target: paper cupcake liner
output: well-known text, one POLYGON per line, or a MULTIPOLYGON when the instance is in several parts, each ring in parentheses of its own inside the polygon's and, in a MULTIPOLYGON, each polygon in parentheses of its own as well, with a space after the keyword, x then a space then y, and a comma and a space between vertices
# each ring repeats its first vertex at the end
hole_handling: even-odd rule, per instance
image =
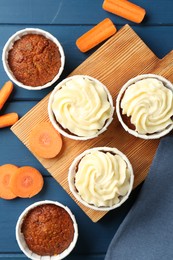
POLYGON ((75 246, 78 238, 78 228, 76 220, 70 209, 62 204, 58 202, 49 200, 44 200, 46 201, 40 201, 33 204, 27 207, 22 213, 19 217, 19 218, 16 225, 16 239, 20 248, 27 257, 33 260, 60 260, 64 258, 68 255, 69 255, 75 246), (22 224, 25 217, 31 209, 44 204, 52 204, 60 207, 64 209, 65 209, 70 216, 73 222, 74 230, 74 235, 73 240, 67 249, 62 252, 61 254, 53 256, 41 256, 36 254, 29 249, 26 243, 22 232, 21 231, 22 224))
POLYGON ((60 82, 54 89, 51 94, 49 98, 48 105, 48 112, 49 118, 51 122, 55 129, 61 133, 64 136, 71 139, 76 140, 88 140, 94 138, 95 138, 102 133, 106 131, 108 127, 111 123, 113 119, 114 108, 113 104, 113 100, 111 95, 105 85, 98 80, 92 77, 85 75, 75 75, 70 77, 69 77, 60 82), (103 87, 105 91, 107 94, 108 100, 111 106, 111 113, 110 117, 106 122, 102 129, 99 130, 97 134, 90 136, 84 137, 86 136, 78 136, 72 133, 67 133, 56 120, 55 118, 51 107, 52 105, 55 93, 60 89, 63 84, 72 79, 80 76, 81 77, 87 78, 96 82, 103 87))
POLYGON ((128 158, 120 151, 116 148, 106 147, 97 147, 93 148, 86 150, 75 158, 71 165, 69 169, 68 176, 68 182, 70 190, 76 199, 78 201, 87 207, 98 211, 109 211, 119 207, 127 200, 133 188, 134 179, 134 175, 132 166, 128 158), (110 207, 98 207, 94 205, 92 205, 83 200, 77 191, 75 185, 75 180, 76 170, 77 166, 82 158, 86 155, 92 151, 99 151, 108 152, 119 155, 125 161, 130 172, 130 183, 128 193, 120 199, 119 203, 116 204, 110 207))
POLYGON ((17 85, 20 87, 30 90, 40 90, 49 87, 58 80, 63 71, 65 63, 65 57, 63 49, 61 44, 60 43, 53 35, 46 31, 36 28, 28 28, 21 30, 12 35, 6 43, 3 49, 2 56, 2 61, 4 69, 6 72, 11 81, 12 81, 17 85), (24 85, 24 84, 16 79, 11 70, 8 63, 8 53, 13 47, 15 41, 19 40, 22 36, 26 35, 28 34, 37 34, 42 35, 56 44, 59 49, 60 54, 61 58, 61 66, 58 73, 53 79, 53 80, 49 82, 42 86, 36 86, 36 87, 24 85))
POLYGON ((120 106, 121 100, 124 94, 124 93, 129 86, 135 83, 140 80, 147 78, 155 78, 161 81, 164 85, 166 87, 173 91, 173 87, 172 83, 165 78, 161 76, 154 74, 144 74, 135 77, 126 82, 121 89, 117 97, 116 102, 116 111, 118 119, 125 131, 126 131, 130 134, 136 137, 147 140, 152 139, 157 139, 162 137, 168 134, 173 128, 173 124, 169 125, 167 128, 162 131, 156 133, 150 134, 141 134, 136 131, 131 129, 125 124, 123 120, 120 106))

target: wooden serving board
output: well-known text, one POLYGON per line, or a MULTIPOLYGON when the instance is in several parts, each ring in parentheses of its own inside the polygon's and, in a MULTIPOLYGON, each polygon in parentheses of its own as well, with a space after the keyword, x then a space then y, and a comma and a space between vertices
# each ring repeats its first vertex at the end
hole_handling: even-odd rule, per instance
MULTIPOLYGON (((122 85, 131 78, 137 75, 147 73, 155 73, 163 76, 173 82, 173 52, 171 52, 161 60, 151 51, 135 32, 131 29, 129 25, 125 25, 118 33, 105 42, 102 46, 71 73, 70 75, 83 74, 95 77, 106 85, 112 95, 115 104, 117 95, 122 85)), ((126 132, 122 127, 118 121, 115 113, 113 122, 111 124, 108 128, 108 130, 95 139, 84 141, 77 141, 66 138, 62 138, 64 143, 62 152, 55 159, 44 159, 37 157, 37 158, 41 163, 66 191, 75 200, 69 189, 67 180, 68 168, 75 157, 86 149, 99 146, 108 146, 117 148, 127 155, 131 162, 134 170, 135 178, 134 187, 140 184, 146 177, 160 140, 144 140, 134 137, 126 132)), ((44 121, 48 121, 47 105, 50 93, 17 122, 11 129, 18 138, 29 148, 28 137, 32 128, 38 123, 44 121)), ((107 213, 89 209, 77 202, 82 209, 90 218, 95 223, 107 213)))

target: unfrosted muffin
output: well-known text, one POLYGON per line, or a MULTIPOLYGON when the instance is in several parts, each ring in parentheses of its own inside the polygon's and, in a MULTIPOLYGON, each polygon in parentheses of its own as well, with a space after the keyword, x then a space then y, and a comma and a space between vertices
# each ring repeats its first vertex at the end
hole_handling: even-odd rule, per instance
POLYGON ((55 43, 49 39, 42 35, 34 34, 28 34, 23 36, 18 40, 14 42, 13 48, 9 51, 8 58, 8 63, 11 70, 16 79, 21 82, 25 85, 34 86, 32 87, 40 86, 44 85, 49 82, 55 77, 59 70, 61 66, 61 59, 59 49, 55 43))
POLYGON ((39 259, 42 257, 48 256, 53 259, 62 259, 70 253, 74 246, 77 240, 77 225, 74 217, 69 209, 61 204, 56 202, 48 201, 43 201, 32 205, 23 212, 18 221, 16 228, 16 236, 20 247, 25 254, 32 259, 39 259))
POLYGON ((128 81, 122 88, 117 98, 117 103, 116 109, 119 120, 125 130, 137 137, 145 139, 151 139, 158 138, 166 134, 173 129, 173 86, 171 82, 160 76, 153 74, 144 74, 136 77, 128 81))
POLYGON ((63 71, 65 59, 63 48, 59 42, 54 36, 47 32, 43 30, 35 28, 27 28, 17 32, 9 38, 3 49, 2 58, 4 68, 7 74, 12 81, 17 85, 24 88, 31 90, 37 90, 45 88, 50 86, 56 81, 57 81, 63 71))
POLYGON ((111 123, 114 110, 112 98, 109 92, 105 86, 101 82, 94 78, 88 76, 82 75, 75 75, 64 80, 57 85, 51 94, 49 99, 48 110, 50 120, 54 126, 60 133, 69 138, 81 140, 85 140, 96 137, 107 129, 108 125, 111 123))
POLYGON ((75 158, 69 169, 68 181, 70 189, 76 199, 86 206, 93 209, 98 210, 110 210, 119 207, 128 197, 132 189, 134 179, 132 166, 126 156, 117 149, 109 147, 96 147, 85 151, 81 154, 75 158))

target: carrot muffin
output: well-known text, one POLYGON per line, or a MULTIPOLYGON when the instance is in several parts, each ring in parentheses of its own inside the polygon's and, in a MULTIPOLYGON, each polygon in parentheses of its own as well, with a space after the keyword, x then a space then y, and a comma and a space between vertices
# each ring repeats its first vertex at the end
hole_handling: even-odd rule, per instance
POLYGON ((78 139, 83 140, 96 137, 101 133, 106 130, 109 124, 111 123, 114 110, 112 98, 109 92, 105 86, 100 82, 92 77, 81 75, 76 75, 66 79, 59 83, 52 93, 49 100, 49 117, 55 128, 67 137, 74 139, 78 139))
POLYGON ((74 234, 74 229, 73 222, 70 216, 67 211, 63 208, 53 204, 44 204, 31 209, 25 217, 22 224, 21 228, 21 232, 22 232, 27 245, 30 250, 35 253, 41 256, 45 256, 47 255, 51 256, 61 254, 64 250, 68 248, 70 244, 73 240, 74 234))
POLYGON ((17 80, 25 85, 35 87, 42 86, 51 81, 58 73, 61 66, 61 57, 59 49, 57 45, 52 41, 44 36, 40 34, 33 34, 29 33, 29 34, 23 36, 19 39, 14 42, 13 47, 9 50, 8 57, 8 64, 13 74, 17 80))
POLYGON ((76 220, 70 209, 57 201, 45 200, 43 201, 35 202, 26 208, 21 214, 16 224, 16 239, 20 248, 27 257, 34 260, 41 259, 50 259, 59 260, 65 258, 72 251, 76 244, 78 237, 78 228, 76 220))
POLYGON ((108 210, 113 209, 121 205, 128 197, 131 191, 133 184, 133 172, 132 167, 129 161, 125 155, 115 148, 105 147, 98 147, 87 150, 76 158, 73 162, 69 170, 69 174, 68 178, 70 189, 75 197, 82 203, 86 206, 98 210, 108 210))
POLYGON ((132 134, 136 136, 146 138, 144 139, 156 138, 164 135, 170 131, 173 127, 173 87, 171 83, 162 77, 157 75, 150 74, 148 75, 142 75, 135 78, 127 82, 123 87, 117 99, 117 114, 120 121, 124 128, 132 134))

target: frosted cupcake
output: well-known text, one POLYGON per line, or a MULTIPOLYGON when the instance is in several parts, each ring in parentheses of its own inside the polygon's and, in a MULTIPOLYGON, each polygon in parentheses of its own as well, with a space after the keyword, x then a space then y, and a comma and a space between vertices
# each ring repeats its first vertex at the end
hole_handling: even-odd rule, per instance
POLYGON ((131 164, 126 156, 116 148, 106 147, 97 147, 85 151, 77 157, 75 159, 72 163, 69 169, 68 180, 70 189, 75 198, 84 205, 90 208, 97 210, 104 211, 111 210, 118 207, 127 200, 132 189, 133 185, 134 178, 133 171, 131 164))
POLYGON ((51 94, 48 105, 48 111, 50 120, 55 128, 63 135, 69 138, 79 140, 85 140, 93 138, 104 132, 112 121, 114 109, 113 104, 112 98, 108 90, 101 82, 94 78, 88 76, 80 75, 75 75, 64 80, 57 85, 51 94))
POLYGON ((47 200, 43 201, 37 202, 28 207, 23 211, 18 220, 16 227, 16 238, 20 248, 25 254, 29 258, 34 260, 41 259, 59 260, 64 258, 71 252, 75 245, 77 241, 78 235, 78 231, 77 224, 75 218, 68 207, 66 207, 60 203, 53 201, 47 200))
POLYGON ((117 98, 116 109, 118 118, 124 129, 134 136, 139 137, 145 139, 154 139, 159 138, 165 135, 170 132, 173 128, 173 87, 172 83, 165 79, 164 77, 153 74, 144 74, 131 79, 124 85, 119 93, 117 98))

